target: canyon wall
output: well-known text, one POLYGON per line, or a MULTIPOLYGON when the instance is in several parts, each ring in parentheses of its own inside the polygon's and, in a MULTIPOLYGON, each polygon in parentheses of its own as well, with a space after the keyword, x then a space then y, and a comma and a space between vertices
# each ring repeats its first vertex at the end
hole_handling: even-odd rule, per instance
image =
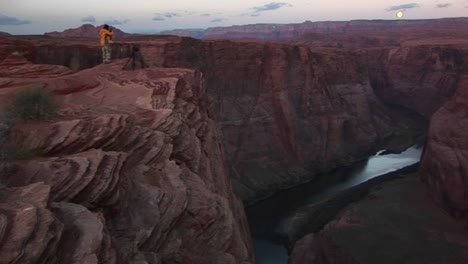
MULTIPOLYGON (((213 41, 161 36, 157 37, 134 37, 114 45, 116 63, 83 70, 99 64, 101 55, 98 44, 90 41, 24 40, 0 39, 0 104, 7 104, 9 95, 18 89, 38 86, 54 93, 61 103, 60 118, 47 122, 20 124, 11 129, 12 140, 21 149, 34 150, 39 157, 9 162, 0 179, 7 187, 2 192, 3 226, 12 227, 10 232, 2 233, 4 241, 10 241, 1 249, 2 259, 44 263, 60 263, 64 261, 105 261, 116 264, 120 260, 137 263, 253 263, 248 231, 241 204, 231 192, 228 170, 237 194, 246 202, 253 202, 284 188, 314 179, 321 173, 355 162, 382 148, 400 149, 412 143, 426 129, 424 120, 432 120, 420 175, 438 201, 456 216, 466 216, 464 152, 464 130, 467 42, 457 40, 416 40, 402 42, 395 46, 356 50, 324 48, 276 43, 213 41), (121 71, 134 46, 139 46, 150 69, 132 72, 121 71), (227 159, 227 170, 222 164, 227 159)), ((331 254, 336 245, 325 232, 315 240, 307 236, 304 242, 331 254)), ((353 207, 328 227, 327 232, 344 223, 353 227, 353 207)), ((349 259, 350 252, 340 249, 337 254, 340 260, 349 259)), ((384 197, 396 197, 397 187, 384 197)), ((406 188, 410 199, 412 188, 406 188)), ((396 208, 392 200, 388 208, 396 208)))
POLYGON ((123 61, 70 74, 71 70, 63 66, 32 64, 17 52, 1 62, 2 74, 0 81, 0 106, 4 109, 11 101, 11 95, 21 90, 35 88, 51 92, 58 104, 58 110, 55 116, 44 121, 14 122, 2 111, 2 137, 9 136, 7 141, 2 140, 2 158, 0 180, 0 263, 120 263, 157 264, 180 263, 217 264, 221 263, 242 264, 254 263, 248 227, 241 202, 234 196, 226 167, 220 131, 214 119, 212 104, 206 95, 203 75, 197 70, 176 68, 153 68, 136 71, 122 71, 123 61))
MULTIPOLYGON (((131 37, 113 47, 117 58, 129 57, 132 46, 139 46, 146 63, 154 66, 177 67, 196 69, 204 74, 208 96, 213 99, 214 117, 221 126, 226 157, 236 192, 244 201, 251 202, 267 196, 281 189, 314 179, 317 175, 357 161, 382 148, 400 149, 411 144, 416 136, 425 130, 424 122, 454 91, 460 77, 466 70, 465 63, 466 51, 451 43, 419 43, 406 42, 397 47, 351 50, 320 48, 273 43, 218 41, 203 41, 187 38, 159 36, 131 37)), ((29 47, 16 46, 10 49, 22 50, 36 63, 52 63, 79 69, 85 68, 100 60, 100 50, 94 42, 78 41, 61 43, 40 40, 28 42, 29 47)))
POLYGON ((405 42, 396 47, 351 50, 315 48, 282 44, 248 43, 238 43, 226 41, 199 41, 183 38, 180 44, 170 44, 166 47, 163 65, 174 66, 195 67, 206 72, 208 91, 214 99, 217 117, 222 126, 230 166, 239 193, 244 193, 243 198, 247 201, 257 194, 268 193, 267 189, 277 189, 311 178, 318 173, 353 162, 380 148, 399 145, 394 139, 409 131, 424 130, 417 115, 426 120, 447 100, 454 94, 460 78, 467 72, 465 42, 437 41, 405 42))
MULTIPOLYGON (((348 205, 321 230, 300 233, 301 238, 294 245, 289 263, 373 263, 377 262, 390 263, 464 263, 468 261, 468 234, 466 230, 466 221, 468 213, 467 179, 468 171, 467 161, 468 153, 468 75, 463 75, 456 84, 455 93, 431 116, 429 129, 419 171, 411 175, 395 175, 402 178, 376 187, 363 199, 348 205)), ((429 102, 423 99, 418 102, 411 100, 420 109, 429 102)), ((304 223, 303 230, 309 229, 309 223, 304 223)), ((327 208, 323 207, 322 215, 327 215, 327 208)), ((428 92, 435 86, 426 85, 428 92)), ((434 83, 440 86, 440 81, 434 83)))
POLYGON ((430 190, 432 195, 440 205, 447 209, 453 216, 466 219, 468 215, 468 167, 467 163, 468 151, 468 77, 465 77, 460 83, 455 96, 441 107, 433 116, 431 120, 425 152, 421 164, 420 177, 430 190))
POLYGON ((466 62, 468 57, 468 41, 448 40, 421 40, 419 41, 407 41, 402 43, 397 47, 378 50, 371 49, 359 51, 363 64, 369 65, 368 69, 370 81, 374 91, 379 98, 388 104, 404 106, 415 111, 429 120, 434 112, 445 102, 453 96, 461 78, 468 73, 468 66, 466 62))
POLYGON ((468 205, 466 178, 467 130, 468 68, 466 63, 468 43, 456 41, 427 42, 418 40, 406 42, 386 52, 368 50, 369 54, 360 58, 365 60, 380 61, 381 55, 389 58, 386 63, 377 63, 370 71, 371 82, 377 95, 387 103, 396 104, 413 109, 431 121, 420 168, 417 174, 407 175, 400 175, 401 179, 374 188, 369 195, 360 201, 349 205, 322 229, 314 233, 305 234, 293 247, 290 263, 373 263, 377 262, 390 263, 406 262, 411 263, 465 263, 468 259, 468 235, 465 228, 468 205), (445 209, 450 215, 445 213, 441 208, 445 209), (427 195, 428 189, 432 197, 427 195))

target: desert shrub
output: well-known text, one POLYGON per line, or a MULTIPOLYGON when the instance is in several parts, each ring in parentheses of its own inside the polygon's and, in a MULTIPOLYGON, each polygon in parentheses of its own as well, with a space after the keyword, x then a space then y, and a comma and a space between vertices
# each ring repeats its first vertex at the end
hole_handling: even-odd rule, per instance
POLYGON ((0 173, 4 172, 5 165, 5 161, 7 158, 7 144, 9 143, 8 138, 12 124, 14 124, 9 121, 11 120, 7 114, 6 116, 4 113, 0 114, 0 173))
POLYGON ((21 119, 44 119, 53 115, 56 109, 55 104, 49 95, 43 95, 46 93, 33 91, 34 92, 26 91, 14 95, 10 104, 3 113, 0 113, 0 176, 8 171, 11 161, 19 159, 27 159, 42 155, 43 151, 38 148, 30 148, 22 146, 19 146, 12 141, 10 136, 12 127, 21 119), (22 104, 31 104, 26 106, 22 104), (32 108, 28 107, 32 104, 32 108))
POLYGON ((35 89, 29 89, 21 91, 13 95, 11 99, 10 105, 6 109, 9 114, 23 120, 45 120, 50 118, 56 113, 57 107, 52 95, 48 92, 42 89, 37 88, 35 89))
POLYGON ((7 143, 6 142, 0 151, 0 162, 6 162, 14 160, 18 160, 29 159, 35 157, 41 156, 44 154, 42 149, 40 148, 34 148, 20 147, 15 144, 11 143, 7 143))

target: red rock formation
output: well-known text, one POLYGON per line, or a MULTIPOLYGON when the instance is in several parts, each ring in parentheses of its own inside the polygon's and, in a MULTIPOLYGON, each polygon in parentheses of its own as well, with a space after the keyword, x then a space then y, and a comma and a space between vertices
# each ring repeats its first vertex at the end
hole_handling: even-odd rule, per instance
POLYGON ((459 217, 468 217, 468 166, 466 161, 468 150, 468 121, 467 117, 468 111, 468 77, 465 76, 461 82, 454 97, 440 108, 432 117, 426 147, 421 165, 420 176, 423 181, 429 188, 434 198, 453 215, 459 217))
MULTIPOLYGON (((384 147, 394 135, 403 135, 412 122, 401 121, 405 117, 384 106, 382 102, 373 92, 374 84, 381 90, 389 89, 387 74, 390 67, 385 67, 388 57, 370 53, 357 54, 353 52, 324 49, 310 49, 306 47, 281 44, 255 43, 238 43, 227 41, 200 41, 186 38, 166 37, 134 37, 114 48, 123 54, 133 45, 138 45, 146 62, 151 65, 174 67, 194 68, 203 72, 206 80, 207 93, 213 98, 216 119, 221 123, 227 156, 237 191, 243 199, 251 201, 268 195, 277 190, 310 180, 317 174, 361 159, 378 147, 384 147), (371 63, 368 67, 365 62, 371 63)), ((65 58, 73 57, 79 58, 89 49, 84 42, 74 42, 64 45, 30 42, 30 49, 37 62, 67 65, 65 58), (69 45, 77 48, 72 53, 69 45)), ((91 52, 89 60, 78 59, 74 67, 79 69, 94 61, 99 61, 100 52, 97 48, 91 52)), ((69 79, 69 90, 80 89, 69 79)), ((386 50, 379 50, 380 54, 388 54, 386 50)), ((58 93, 68 93, 63 87, 58 93)))
POLYGON ((163 263, 253 263, 249 232, 241 203, 233 194, 225 166, 220 134, 214 121, 210 103, 207 99, 202 75, 196 70, 151 68, 137 71, 120 71, 126 60, 122 60, 109 65, 103 65, 69 75, 33 79, 12 77, 18 72, 13 65, 7 69, 0 95, 0 106, 4 106, 13 92, 36 85, 53 93, 60 107, 57 117, 47 122, 34 122, 20 123, 10 129, 9 140, 18 149, 29 150, 38 157, 10 161, 0 176, 0 182, 7 186, 0 200, 0 253, 2 260, 30 263, 163 263))
POLYGON ((468 41, 450 40, 424 40, 420 41, 411 41, 403 42, 399 47, 387 49, 382 51, 369 50, 360 52, 365 57, 363 63, 368 63, 374 67, 369 67, 369 72, 372 86, 379 98, 388 103, 401 105, 410 109, 414 109, 420 114, 429 119, 436 110, 454 94, 460 78, 465 74, 467 65, 464 62, 468 56, 468 52, 463 47, 468 44, 468 41))
POLYGON ((0 36, 10 36, 12 35, 6 32, 1 32, 0 30, 0 36))
POLYGON ((2 189, 0 199, 0 237, 2 242, 0 244, 0 258, 2 263, 53 263, 54 256, 57 252, 57 247, 63 231, 63 224, 55 218, 54 214, 47 208, 49 195, 50 187, 41 183, 36 183, 29 185, 17 188, 2 189))
MULTIPOLYGON (((103 27, 101 26, 97 27, 93 25, 89 24, 83 24, 83 25, 77 28, 73 28, 67 29, 61 32, 57 32, 57 31, 45 33, 44 35, 49 37, 58 38, 91 38, 98 39, 99 37, 99 30, 103 27)), ((117 28, 113 27, 113 29, 114 35, 116 39, 120 39, 131 35, 132 34, 126 33, 117 28)))
POLYGON ((85 207, 78 204, 61 202, 59 203, 51 203, 50 208, 60 222, 64 223, 64 225, 59 244, 57 246, 56 263, 118 263, 116 251, 112 246, 111 238, 106 232, 105 221, 99 213, 95 213, 90 211, 85 207))
MULTIPOLYGON (((311 49, 307 47, 278 44, 254 43, 238 43, 226 41, 215 41, 203 42, 183 38, 181 42, 166 46, 164 65, 172 67, 196 67, 205 73, 209 93, 214 99, 217 118, 221 124, 225 141, 226 151, 237 191, 246 200, 254 200, 280 189, 312 179, 316 174, 359 160, 374 150, 377 145, 383 146, 392 136, 404 134, 399 120, 405 119, 385 106, 379 98, 375 96, 368 72, 375 65, 364 65, 356 53, 333 50, 311 49)), ((156 53, 156 49, 150 46, 142 48, 149 59, 156 53)), ((385 69, 378 77, 386 76, 385 69)))

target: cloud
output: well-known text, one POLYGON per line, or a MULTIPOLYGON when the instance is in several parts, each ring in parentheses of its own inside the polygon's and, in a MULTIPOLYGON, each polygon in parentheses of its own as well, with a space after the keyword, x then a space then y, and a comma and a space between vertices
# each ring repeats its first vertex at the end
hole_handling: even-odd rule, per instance
POLYGON ((212 15, 208 13, 204 13, 204 14, 199 15, 203 17, 208 17, 212 15))
POLYGON ((153 18, 151 19, 154 21, 164 21, 164 20, 176 17, 181 17, 181 14, 173 12, 167 12, 165 13, 155 13, 153 18))
POLYGON ((162 21, 167 20, 163 17, 159 16, 156 16, 151 19, 154 21, 162 21))
POLYGON ((104 21, 105 24, 112 25, 122 25, 127 23, 131 20, 127 19, 123 20, 111 19, 112 20, 108 20, 104 21))
POLYGON ((266 4, 262 6, 253 7, 252 9, 257 13, 260 12, 275 10, 281 8, 285 6, 292 6, 292 5, 287 3, 281 2, 273 2, 266 4))
POLYGON ((403 11, 409 9, 415 8, 419 8, 420 7, 419 4, 415 3, 410 3, 408 4, 404 4, 396 6, 392 6, 386 9, 386 11, 390 11, 403 10, 403 11))
POLYGON ((83 18, 82 17, 81 21, 84 22, 96 23, 96 18, 93 16, 88 16, 83 18))
POLYGON ((169 12, 162 14, 167 18, 178 17, 182 16, 180 14, 173 12, 169 12))
POLYGON ((451 3, 444 3, 442 4, 437 4, 436 7, 439 8, 446 8, 452 5, 451 3))
POLYGON ((225 21, 225 19, 221 18, 217 18, 212 20, 209 22, 216 23, 217 23, 225 21))
POLYGON ((0 14, 0 25, 15 25, 13 26, 20 25, 31 24, 31 21, 27 20, 21 20, 17 18, 13 17, 5 16, 0 14))

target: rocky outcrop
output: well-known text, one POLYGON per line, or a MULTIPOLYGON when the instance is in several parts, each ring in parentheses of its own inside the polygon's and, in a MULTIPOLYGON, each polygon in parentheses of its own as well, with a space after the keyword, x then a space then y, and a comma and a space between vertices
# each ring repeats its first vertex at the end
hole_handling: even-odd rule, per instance
POLYGON ((423 185, 418 181, 416 173, 375 188, 366 198, 349 206, 343 211, 319 233, 306 235, 296 243, 290 257, 289 264, 336 263, 362 264, 383 263, 464 263, 468 261, 468 235, 464 223, 459 222, 447 215, 434 204, 430 200, 423 185))
POLYGON ((116 263, 116 253, 112 246, 109 235, 105 231, 105 223, 101 216, 88 210, 87 208, 77 204, 62 202, 49 204, 50 187, 42 183, 35 183, 20 187, 3 189, 0 194, 0 217, 1 239, 0 249, 1 263, 116 263))
POLYGON ((42 183, 38 183, 16 188, 2 188, 0 195, 0 236, 1 240, 0 249, 1 263, 50 263, 57 252, 57 248, 64 227, 62 223, 56 219, 53 213, 47 208, 50 189, 50 187, 42 183))
MULTIPOLYGON (((67 29, 61 32, 53 31, 55 32, 48 32, 43 35, 55 38, 88 38, 99 39, 99 31, 103 26, 95 26, 91 24, 83 24, 81 27, 67 29)), ((131 34, 123 32, 123 31, 117 28, 113 27, 113 32, 116 39, 120 39, 124 37, 130 36, 131 34)))
POLYGON ((134 71, 120 71, 126 61, 122 60, 112 64, 100 66, 73 74, 56 77, 44 77, 33 79, 15 77, 18 71, 12 66, 2 79, 5 83, 0 93, 0 103, 4 106, 11 94, 20 89, 27 89, 33 85, 53 93, 60 108, 55 118, 46 122, 20 122, 10 129, 9 142, 18 149, 30 153, 20 160, 10 157, 0 176, 0 181, 5 187, 0 198, 0 254, 5 263, 153 263, 253 263, 249 232, 241 202, 234 196, 225 165, 220 133, 213 119, 212 105, 206 96, 202 73, 195 70, 151 68, 134 71))
POLYGON ((422 161, 420 176, 422 180, 429 188, 433 197, 454 216, 467 218, 468 214, 468 169, 466 160, 468 152, 468 136, 467 138, 468 124, 467 114, 468 112, 468 77, 465 76, 461 82, 454 97, 440 108, 433 116, 431 120, 425 152, 422 161))

